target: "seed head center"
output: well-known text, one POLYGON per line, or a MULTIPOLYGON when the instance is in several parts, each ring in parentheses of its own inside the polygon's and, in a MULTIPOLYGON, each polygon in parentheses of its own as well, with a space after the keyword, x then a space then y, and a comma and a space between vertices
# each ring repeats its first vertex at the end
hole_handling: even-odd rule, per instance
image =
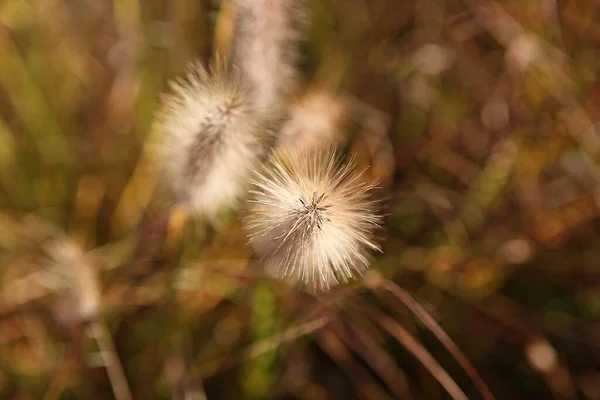
POLYGON ((314 192, 311 199, 307 201, 302 195, 299 199, 301 206, 299 212, 301 221, 305 222, 305 227, 306 231, 312 231, 315 227, 320 230, 324 221, 329 221, 328 217, 331 204, 324 204, 325 194, 321 193, 319 196, 317 192, 314 192))

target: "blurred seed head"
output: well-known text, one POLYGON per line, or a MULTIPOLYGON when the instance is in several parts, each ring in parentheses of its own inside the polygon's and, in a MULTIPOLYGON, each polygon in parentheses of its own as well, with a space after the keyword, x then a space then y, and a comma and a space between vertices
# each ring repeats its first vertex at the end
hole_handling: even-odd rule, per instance
POLYGON ((342 128, 347 112, 347 103, 341 98, 323 91, 315 91, 308 94, 290 110, 290 118, 282 127, 279 138, 279 144, 281 148, 298 152, 309 152, 321 148, 337 144, 343 141, 342 128))
POLYGON ((449 69, 454 62, 454 54, 448 49, 438 44, 426 44, 418 50, 415 56, 415 67, 422 73, 426 75, 438 75, 449 69))
POLYGON ((233 58, 234 62, 241 70, 247 83, 249 84, 252 97, 258 108, 272 112, 282 112, 299 86, 299 72, 297 66, 299 58, 299 43, 304 33, 307 20, 305 13, 305 1, 283 0, 236 0, 236 24, 234 41, 233 58))
POLYGON ((542 47, 538 39, 535 35, 521 34, 509 44, 506 54, 506 61, 509 66, 520 72, 524 71, 534 62, 540 59, 543 53, 542 47))
POLYGON ((536 370, 547 373, 558 366, 558 356, 555 349, 551 345, 550 343, 545 340, 540 338, 537 338, 526 346, 525 350, 528 361, 536 370))
POLYGON ((86 320, 92 319, 98 314, 101 303, 101 292, 96 271, 91 261, 77 244, 67 238, 58 238, 46 246, 46 251, 49 257, 46 279, 53 279, 56 283, 56 287, 62 287, 77 307, 78 314, 81 319, 86 320))
POLYGON ((220 210, 234 205, 246 193, 248 181, 260 162, 270 136, 269 131, 256 115, 245 88, 235 73, 229 73, 222 63, 217 62, 209 72, 198 63, 192 65, 186 77, 171 83, 172 93, 165 95, 158 116, 158 130, 161 137, 156 147, 156 152, 164 169, 164 179, 180 203, 186 204, 190 210, 215 221, 220 210))
POLYGON ((355 173, 353 164, 341 164, 333 153, 314 151, 309 153, 296 153, 282 152, 281 157, 274 157, 266 170, 258 174, 254 183, 246 224, 250 242, 270 275, 280 279, 285 279, 313 291, 327 290, 333 286, 350 280, 360 275, 369 267, 369 252, 380 249, 372 236, 381 221, 376 202, 371 199, 373 185, 363 181, 361 173, 355 173))
POLYGON ((516 238, 508 241, 501 246, 499 250, 499 255, 509 262, 515 264, 522 264, 528 262, 532 258, 534 250, 531 243, 527 239, 521 238, 516 238))

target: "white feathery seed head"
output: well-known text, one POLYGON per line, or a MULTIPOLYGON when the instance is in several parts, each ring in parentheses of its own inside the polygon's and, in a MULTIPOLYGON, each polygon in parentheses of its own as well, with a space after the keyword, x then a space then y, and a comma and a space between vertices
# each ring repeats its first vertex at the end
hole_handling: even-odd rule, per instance
POLYGON ((234 205, 246 194, 250 177, 260 164, 270 137, 270 131, 257 115, 237 74, 229 73, 222 62, 218 62, 208 71, 199 63, 192 64, 187 76, 171 83, 172 92, 164 96, 157 120, 159 139, 155 149, 164 170, 164 179, 180 203, 186 204, 191 211, 216 221, 220 210, 234 205))
POLYGON ((369 266, 370 252, 380 250, 373 237, 373 233, 380 225, 381 217, 378 213, 376 201, 371 198, 373 185, 364 181, 361 173, 355 173, 353 163, 343 164, 337 160, 335 153, 319 150, 308 153, 296 153, 282 152, 282 157, 274 157, 264 172, 258 174, 254 182, 246 223, 250 243, 261 260, 267 272, 272 276, 292 282, 312 291, 322 291, 343 282, 347 282, 362 274, 369 266))

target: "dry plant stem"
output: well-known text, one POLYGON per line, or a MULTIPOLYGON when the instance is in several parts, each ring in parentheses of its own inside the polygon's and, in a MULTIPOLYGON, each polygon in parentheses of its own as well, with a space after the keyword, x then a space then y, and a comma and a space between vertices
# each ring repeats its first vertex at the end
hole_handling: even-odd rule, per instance
POLYGON ((107 328, 103 322, 93 322, 90 328, 93 336, 97 342, 114 393, 116 400, 133 400, 128 383, 126 378, 113 341, 111 336, 107 328))
POLYGON ((125 285, 132 286, 127 282, 132 282, 138 283, 150 276, 155 272, 152 266, 145 262, 149 253, 150 255, 157 245, 164 241, 160 238, 167 232, 169 219, 172 210, 168 210, 161 214, 151 217, 141 223, 139 227, 132 258, 128 263, 128 268, 119 268, 115 273, 110 283, 106 289, 105 295, 110 293, 117 288, 125 285))
POLYGON ((280 334, 273 335, 272 337, 260 342, 255 343, 242 350, 237 357, 220 357, 219 359, 207 362, 199 367, 199 376, 206 378, 224 370, 232 367, 238 363, 254 358, 285 343, 291 342, 301 337, 317 331, 323 328, 331 321, 332 317, 328 316, 323 316, 290 328, 280 334))
POLYGON ((287 330, 281 334, 275 335, 267 340, 251 346, 245 353, 245 358, 254 358, 280 345, 280 344, 290 342, 296 339, 318 330, 322 328, 329 323, 330 319, 329 317, 322 317, 317 319, 316 319, 287 330))
POLYGON ((317 336, 319 347, 327 353, 331 359, 335 361, 352 381, 352 384, 355 388, 359 398, 370 399, 391 399, 379 384, 364 367, 353 358, 351 353, 346 345, 330 330, 325 330, 317 336))
MULTIPOLYGON (((453 341, 439 325, 435 320, 410 294, 400 287, 389 281, 385 281, 381 283, 381 288, 390 292, 395 296, 418 317, 421 321, 438 339, 450 353, 454 356, 457 361, 469 376, 478 388, 483 398, 487 400, 493 400, 494 397, 487 385, 467 358, 453 341)), ((376 288, 375 293, 381 298, 381 289, 376 288)))
MULTIPOLYGON (((474 309, 487 319, 500 326, 500 330, 507 330, 511 332, 512 341, 524 347, 524 351, 527 352, 527 347, 537 341, 542 341, 548 343, 546 339, 529 326, 536 319, 533 314, 525 313, 520 305, 500 295, 494 295, 487 301, 485 306, 480 304, 475 304, 474 309), (521 322, 527 320, 527 324, 521 322)), ((558 398, 576 398, 575 391, 575 384, 566 367, 561 363, 558 357, 554 360, 553 367, 550 371, 542 371, 537 368, 533 368, 546 382, 548 388, 554 392, 558 398), (550 372, 556 372, 557 370, 567 372, 561 376, 562 382, 550 372)), ((578 340, 570 337, 571 340, 578 340)))
POLYGON ((386 352, 367 332, 354 323, 349 323, 349 332, 344 329, 341 324, 332 324, 332 328, 336 335, 361 357, 381 378, 398 399, 413 399, 409 387, 407 379, 403 371, 396 365, 394 360, 391 355, 386 352))
POLYGON ((66 164, 72 162, 73 155, 65 138, 66 136, 55 114, 39 86, 31 64, 23 57, 16 44, 9 34, 8 29, 3 25, 0 30, 0 45, 3 55, 3 61, 0 65, 0 86, 5 92, 25 127, 31 141, 35 146, 40 158, 44 165, 51 165, 58 162, 66 164), (52 139, 53 147, 48 146, 48 138, 52 139), (15 86, 15 81, 20 83, 15 86))
POLYGON ((72 359, 74 352, 75 354, 73 343, 72 343, 67 346, 62 358, 56 369, 56 372, 51 379, 44 396, 43 400, 59 400, 63 391, 67 386, 72 367, 72 359))
POLYGON ((50 289, 37 284, 42 278, 43 274, 36 271, 25 276, 9 282, 4 286, 0 292, 0 318, 5 318, 22 311, 22 309, 32 302, 44 297, 50 293, 50 289))
POLYGON ((413 354, 444 388, 454 400, 469 400, 466 395, 447 372, 423 346, 419 342, 416 338, 401 325, 391 318, 383 314, 374 308, 362 303, 361 307, 368 311, 369 315, 383 328, 398 340, 407 350, 413 354))

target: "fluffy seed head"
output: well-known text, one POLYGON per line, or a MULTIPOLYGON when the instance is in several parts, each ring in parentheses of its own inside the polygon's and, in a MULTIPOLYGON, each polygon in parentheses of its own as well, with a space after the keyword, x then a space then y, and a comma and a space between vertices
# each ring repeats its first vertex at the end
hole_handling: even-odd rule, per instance
POLYGON ((377 212, 376 202, 371 199, 372 185, 363 181, 361 174, 355 173, 352 164, 342 165, 336 159, 335 154, 315 151, 308 153, 283 153, 282 157, 273 158, 266 171, 257 175, 246 223, 250 242, 263 263, 268 273, 277 278, 285 278, 313 291, 326 290, 337 284, 348 281, 361 274, 369 266, 369 252, 380 249, 373 239, 373 233, 382 219, 377 212))
POLYGON ((299 51, 299 43, 306 29, 307 22, 305 0, 236 0, 236 28, 233 55, 234 62, 238 65, 250 87, 253 99, 259 108, 273 112, 280 112, 294 94, 299 85, 299 73, 298 69, 299 51))
POLYGON ((209 72, 199 64, 194 64, 185 78, 171 82, 172 93, 164 96, 158 120, 159 142, 156 147, 158 157, 164 169, 165 181, 180 202, 187 204, 191 210, 214 220, 221 209, 235 204, 246 192, 249 179, 260 161, 270 134, 257 116, 247 96, 247 92, 236 75, 228 72, 222 63, 217 63, 209 72))

